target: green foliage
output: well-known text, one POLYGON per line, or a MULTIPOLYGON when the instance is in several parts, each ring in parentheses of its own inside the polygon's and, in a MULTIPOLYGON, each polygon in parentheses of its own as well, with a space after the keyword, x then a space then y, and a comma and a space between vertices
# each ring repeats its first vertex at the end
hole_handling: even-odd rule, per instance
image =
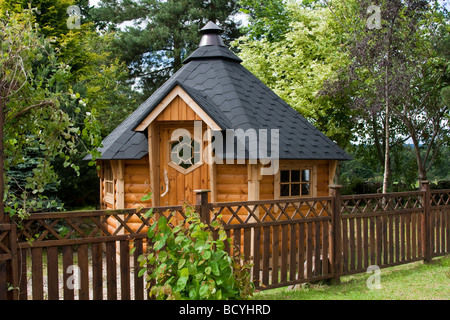
MULTIPOLYGON (((50 183, 42 186, 41 192, 35 192, 31 189, 27 189, 26 186, 32 181, 34 174, 34 170, 36 170, 40 162, 39 160, 42 156, 42 151, 36 148, 27 147, 23 153, 24 161, 12 167, 8 171, 8 187, 7 208, 13 208, 18 203, 25 203, 26 208, 32 208, 33 212, 50 211, 58 211, 63 208, 63 204, 57 195, 59 186, 57 182, 50 183)), ((7 209, 8 213, 11 213, 11 209, 7 209)))
POLYGON ((445 42, 439 43, 440 38, 445 40, 444 31, 448 23, 448 17, 437 1, 414 0, 410 1, 385 0, 375 3, 370 0, 326 1, 333 14, 336 24, 342 26, 339 38, 341 42, 340 50, 348 53, 351 62, 339 71, 337 79, 328 82, 327 92, 338 96, 343 95, 349 97, 349 104, 355 111, 355 119, 358 123, 359 139, 367 144, 373 144, 380 164, 386 163, 383 190, 388 191, 395 175, 392 153, 397 146, 402 145, 409 137, 414 145, 417 175, 420 180, 427 178, 426 173, 432 165, 441 145, 448 145, 448 107, 445 103, 445 87, 448 82, 448 61, 438 55, 438 48, 445 49, 445 42), (370 5, 377 5, 381 11, 379 27, 369 27, 368 23, 372 15, 367 10, 370 5))
POLYGON ((5 12, 0 20, 0 38, 1 42, 0 53, 0 97, 3 104, 5 117, 4 126, 4 163, 6 172, 30 160, 28 152, 32 150, 38 150, 30 175, 25 178, 24 185, 16 186, 23 192, 19 195, 15 192, 9 192, 11 186, 17 185, 17 181, 11 182, 13 176, 6 174, 5 200, 7 204, 5 210, 11 215, 26 216, 29 212, 38 211, 45 205, 39 201, 47 198, 43 193, 47 185, 57 184, 58 176, 55 172, 52 162, 57 157, 63 159, 63 167, 78 174, 79 166, 71 161, 72 157, 80 152, 79 146, 84 144, 82 140, 93 142, 91 147, 97 147, 99 143, 97 136, 99 124, 94 112, 85 110, 86 102, 74 93, 70 85, 70 66, 59 61, 53 43, 42 36, 34 18, 34 11, 26 9, 19 12, 5 12))
MULTIPOLYGON (((33 178, 30 173, 44 166, 49 172, 41 176, 49 178, 39 184, 38 190, 45 190, 39 195, 58 200, 58 205, 51 208, 61 208, 60 199, 70 207, 94 204, 98 202, 98 180, 96 176, 95 161, 91 162, 92 167, 88 167, 88 162, 82 160, 86 153, 92 151, 94 160, 99 155, 96 149, 101 143, 102 139, 109 133, 131 112, 140 99, 140 94, 133 91, 128 80, 128 71, 125 64, 111 55, 114 33, 106 32, 97 32, 93 24, 89 22, 89 4, 87 0, 35 0, 31 1, 32 10, 28 10, 28 1, 19 0, 7 1, 0 1, 0 16, 8 23, 12 16, 17 17, 25 16, 38 26, 33 29, 34 35, 40 42, 37 56, 28 59, 31 63, 27 72, 28 81, 34 89, 30 92, 24 86, 21 93, 27 102, 23 103, 21 96, 16 95, 8 101, 8 108, 16 102, 25 107, 34 99, 30 94, 40 95, 39 99, 43 98, 41 87, 45 87, 46 103, 45 107, 63 115, 74 128, 71 132, 74 139, 67 143, 75 152, 68 152, 68 148, 57 153, 51 152, 29 153, 29 155, 20 157, 17 152, 7 159, 7 168, 12 165, 17 174, 33 178), (70 5, 80 5, 82 17, 80 28, 69 29, 66 24, 68 16, 67 9, 70 5), (37 165, 45 160, 46 165, 37 165)), ((34 126, 25 135, 19 134, 19 138, 7 139, 7 149, 49 149, 52 144, 44 140, 38 145, 33 142, 38 134, 32 134, 42 125, 52 131, 58 122, 47 124, 44 117, 42 122, 30 123, 26 126, 34 126)), ((13 181, 8 182, 12 192, 19 198, 10 198, 11 202, 21 198, 17 191, 27 189, 23 179, 18 179, 19 184, 13 181)), ((25 30, 22 41, 26 43, 27 27, 18 26, 25 30)), ((27 211, 41 210, 27 206, 27 211)), ((64 141, 60 141, 59 146, 68 146, 64 141)), ((14 119, 10 121, 14 126, 18 124, 14 119)), ((13 27, 14 23, 10 23, 9 29, 13 27)), ((22 115, 31 115, 31 111, 22 115)), ((28 189, 29 194, 35 190, 28 189)))
POLYGON ((0 15, 7 10, 10 12, 23 12, 24 9, 33 8, 35 9, 35 19, 39 26, 42 33, 47 37, 53 37, 58 36, 62 33, 68 31, 66 23, 67 17, 67 9, 70 5, 74 5, 76 1, 74 0, 5 0, 0 2, 0 15))
MULTIPOLYGON (((266 37, 256 41, 252 36, 243 36, 234 43, 240 51, 240 57, 244 60, 243 65, 301 114, 313 123, 316 127, 342 147, 346 146, 352 138, 352 131, 354 124, 351 119, 352 113, 345 98, 330 98, 319 94, 324 86, 324 82, 333 79, 337 71, 348 63, 347 55, 342 53, 339 49, 338 35, 332 15, 327 9, 319 7, 313 8, 302 6, 295 1, 289 1, 284 9, 290 22, 283 36, 270 40, 266 37)), ((282 5, 280 0, 277 5, 282 5)))
POLYGON ((242 28, 245 34, 253 40, 258 40, 265 39, 270 42, 278 41, 284 39, 286 34, 290 29, 290 23, 292 19, 291 15, 287 11, 284 0, 267 0, 263 1, 257 0, 240 0, 241 11, 249 16, 249 22, 248 26, 242 28))
POLYGON ((244 30, 248 33, 235 42, 246 67, 323 132, 345 149, 354 138, 368 151, 357 155, 364 157, 345 164, 344 179, 347 183, 356 184, 368 179, 377 179, 384 166, 386 151, 390 159, 386 174, 388 183, 409 188, 415 185, 418 177, 423 179, 449 142, 449 128, 448 103, 450 99, 448 57, 449 38, 448 15, 437 3, 420 0, 409 1, 389 0, 375 2, 368 0, 306 1, 274 0, 261 2, 257 0, 242 0, 243 11, 249 14, 251 24, 244 30), (381 9, 381 28, 369 28, 367 23, 371 13, 367 11, 370 5, 378 5, 381 9), (409 137, 414 141, 414 154, 403 146, 409 137), (389 114, 385 112, 387 103, 390 107, 389 114), (391 135, 386 144, 386 131, 391 135), (365 166, 365 162, 370 162, 370 168, 365 166))
MULTIPOLYGON (((223 227, 217 220, 212 222, 208 227, 191 206, 185 206, 186 222, 189 226, 179 225, 173 226, 173 217, 168 221, 164 216, 160 216, 156 223, 149 228, 148 233, 150 248, 148 253, 139 257, 141 269, 138 275, 142 276, 147 272, 147 280, 151 283, 150 294, 158 299, 190 299, 195 300, 212 299, 216 300, 223 299, 245 299, 251 297, 254 290, 254 286, 250 279, 251 264, 247 263, 242 265, 235 261, 225 250, 225 241, 229 241, 223 227), (218 235, 216 241, 213 236, 213 232, 218 235)), ((149 211, 149 217, 153 216, 153 212, 149 211)))
MULTIPOLYGON (((31 6, 34 19, 39 26, 38 32, 46 37, 51 39, 57 61, 62 64, 67 65, 70 69, 60 85, 71 88, 76 96, 76 101, 82 100, 81 104, 72 110, 82 111, 79 115, 87 111, 96 115, 102 127, 98 136, 100 140, 108 134, 122 121, 124 116, 131 113, 140 99, 140 94, 133 91, 128 80, 128 71, 126 65, 111 53, 114 51, 113 43, 116 36, 114 32, 98 32, 89 17, 91 9, 87 0, 35 0, 31 1, 25 0, 15 0, 2 3, 0 0, 0 17, 8 12, 23 13, 25 9, 31 6), (67 24, 68 13, 67 8, 71 5, 76 5, 80 7, 82 17, 79 28, 68 29, 67 24)), ((80 117, 76 117, 75 122, 84 122, 80 117)), ((66 107, 65 112, 74 112, 66 107)))
POLYGON ((133 111, 139 99, 139 94, 132 91, 131 85, 128 81, 128 73, 126 65, 117 58, 112 56, 112 45, 115 35, 107 32, 98 33, 92 29, 92 24, 84 24, 78 29, 74 29, 60 36, 58 43, 60 47, 58 59, 71 66, 71 76, 68 80, 75 94, 78 94, 77 99, 82 99, 88 106, 81 105, 81 109, 95 113, 99 121, 102 125, 100 134, 96 137, 100 139, 108 134, 123 121, 123 119, 133 111))
POLYGON ((442 150, 436 160, 435 165, 429 172, 429 177, 430 181, 449 180, 450 180, 450 148, 448 147, 441 147, 442 150))
MULTIPOLYGON (((436 47, 439 58, 440 57, 446 62, 447 66, 447 72, 450 59, 450 27, 447 23, 447 25, 441 27, 438 41, 436 41, 436 47)), ((442 99, 444 104, 450 105, 450 76, 448 71, 445 75, 443 88, 441 89, 441 93, 442 99)))
MULTIPOLYGON (((378 162, 374 145, 368 145, 360 144, 358 145, 352 145, 347 148, 347 152, 353 157, 353 160, 342 163, 341 172, 341 183, 343 186, 342 194, 354 194, 375 193, 380 192, 381 184, 383 177, 383 168, 378 162)), ((409 144, 395 146, 392 151, 393 192, 398 192, 418 189, 418 175, 417 171, 416 158, 414 154, 414 146, 409 144)), ((445 184, 445 181, 450 180, 450 149, 447 147, 442 147, 433 167, 428 174, 430 181, 437 185, 445 184)), ((426 150, 420 151, 424 154, 426 150)))
MULTIPOLYGON (((86 206, 94 206, 99 203, 99 194, 98 190, 99 186, 99 180, 96 170, 88 165, 87 161, 82 160, 84 156, 84 152, 71 156, 71 161, 79 166, 79 176, 74 172, 64 167, 64 159, 57 158, 52 161, 53 167, 59 178, 59 183, 54 188, 55 190, 50 194, 53 194, 64 203, 64 208, 67 210, 71 210, 86 206)), ((47 188, 44 194, 48 195, 47 188)), ((60 210, 51 210, 55 212, 60 210)))

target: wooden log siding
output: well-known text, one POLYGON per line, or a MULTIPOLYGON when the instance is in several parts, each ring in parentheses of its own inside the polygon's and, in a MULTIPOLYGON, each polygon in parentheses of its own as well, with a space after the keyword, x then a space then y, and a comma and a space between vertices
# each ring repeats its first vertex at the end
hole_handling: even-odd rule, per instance
MULTIPOLYGON (((118 163, 112 166, 114 171, 115 181, 114 185, 116 191, 114 195, 115 203, 114 207, 107 203, 107 209, 140 208, 151 205, 140 200, 150 191, 149 170, 148 157, 145 157, 140 160, 123 160, 123 163, 120 163, 120 168, 118 163), (119 169, 122 170, 119 176, 119 169)), ((121 229, 121 233, 127 234, 129 232, 125 229, 120 227, 120 224, 114 215, 110 215, 107 220, 107 228, 110 234, 114 234, 117 229, 121 229)), ((128 222, 129 228, 134 231, 140 228, 141 222, 138 218, 132 217, 128 222)), ((141 232, 147 232, 146 227, 141 232)))
POLYGON ((248 185, 247 164, 235 164, 231 165, 223 164, 216 164, 216 178, 217 198, 217 202, 248 201, 248 185))
MULTIPOLYGON (((171 187, 176 189, 177 194, 182 194, 176 199, 176 193, 171 192, 171 199, 166 198, 160 203, 165 206, 171 203, 179 205, 182 198, 192 201, 190 194, 196 189, 209 188, 211 183, 210 178, 213 173, 215 190, 211 194, 215 200, 221 202, 274 199, 279 191, 279 180, 276 175, 264 175, 259 178, 258 194, 249 195, 249 178, 248 163, 242 164, 215 164, 212 171, 205 163, 198 169, 186 175, 179 173, 169 166, 168 173, 171 187), (200 169, 201 171, 202 180, 200 180, 200 169), (184 183, 189 179, 190 183, 184 183)), ((140 160, 126 160, 120 161, 121 174, 117 173, 119 166, 118 161, 103 161, 103 165, 109 165, 114 174, 114 198, 112 204, 105 201, 106 195, 104 179, 101 179, 102 208, 110 209, 133 208, 151 205, 151 203, 142 203, 141 198, 149 192, 156 186, 164 184, 161 180, 153 187, 150 175, 149 157, 145 156, 140 160)), ((325 160, 306 161, 298 160, 280 160, 280 167, 297 167, 307 166, 313 168, 311 195, 327 196, 328 192, 328 182, 330 178, 330 162, 325 160)), ((117 222, 112 216, 108 221, 110 232, 117 228, 117 222)), ((168 113, 164 112, 158 119, 171 122, 168 113)), ((175 99, 172 106, 182 105, 182 101, 175 99)), ((231 213, 223 212, 224 215, 231 216, 231 213)))
POLYGON ((146 156, 140 160, 124 160, 124 177, 125 183, 124 187, 125 193, 125 208, 137 208, 141 206, 148 206, 150 203, 143 203, 140 199, 151 191, 150 184, 150 176, 149 161, 147 156, 146 156))

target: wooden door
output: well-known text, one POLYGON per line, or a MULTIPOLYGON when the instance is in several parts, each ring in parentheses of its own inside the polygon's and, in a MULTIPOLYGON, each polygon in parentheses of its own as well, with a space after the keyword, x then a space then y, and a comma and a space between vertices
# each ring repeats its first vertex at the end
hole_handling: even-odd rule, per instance
MULTIPOLYGON (((159 174, 160 190, 160 206, 181 205, 185 203, 195 204, 195 197, 194 190, 201 189, 209 189, 209 173, 208 164, 204 161, 202 153, 206 145, 206 141, 202 141, 202 137, 196 137, 194 140, 194 129, 193 122, 183 122, 176 124, 164 124, 160 126, 160 150, 159 154, 160 160, 160 170, 159 174), (179 135, 180 132, 184 134, 179 135)), ((202 133, 204 132, 205 128, 203 128, 202 133)))

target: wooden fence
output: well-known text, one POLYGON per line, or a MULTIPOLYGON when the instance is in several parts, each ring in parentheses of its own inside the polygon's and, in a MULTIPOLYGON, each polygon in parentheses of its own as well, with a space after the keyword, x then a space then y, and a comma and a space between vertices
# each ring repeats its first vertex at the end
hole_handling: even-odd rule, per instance
POLYGON ((313 198, 236 202, 212 204, 210 208, 213 220, 219 215, 225 217, 223 221, 224 227, 233 245, 230 249, 230 253, 235 257, 242 253, 244 259, 251 259, 254 265, 252 272, 253 282, 258 289, 266 289, 294 284, 309 281, 321 280, 333 277, 333 266, 328 262, 332 254, 331 250, 333 246, 330 234, 332 222, 332 197, 313 198))
MULTIPOLYGON (((18 231, 14 223, 0 224, 0 239, 7 239, 10 244, 15 244, 10 249, 3 244, 3 264, 0 260, 0 299, 10 298, 24 300, 60 299, 69 300, 104 300, 129 299, 142 300, 148 298, 144 277, 138 277, 139 265, 137 258, 143 253, 146 246, 147 228, 156 220, 144 217, 146 210, 127 209, 123 210, 113 210, 33 214, 23 222, 18 231), (107 222, 112 217, 119 223, 117 229, 111 232, 107 222), (132 229, 129 224, 133 221, 134 227, 137 221, 141 221, 140 227, 132 229)), ((156 218, 159 214, 184 216, 183 206, 153 208, 156 218)))
MULTIPOLYGON (((207 203, 207 192, 197 192, 197 209, 206 222, 220 218, 232 243, 227 247, 230 254, 237 259, 251 259, 253 263, 252 279, 258 289, 266 289, 325 279, 339 280, 341 276, 366 271, 371 264, 381 268, 421 260, 429 261, 433 258, 450 253, 450 190, 430 191, 428 184, 424 182, 421 191, 384 194, 341 196, 339 186, 330 186, 330 196, 326 197, 219 203, 207 203)), ((175 216, 181 223, 185 218, 182 206, 154 208, 155 216, 151 219, 144 216, 146 209, 139 210, 135 209, 34 214, 20 224, 20 228, 12 221, 0 221, 0 299, 48 299, 83 300, 148 299, 147 284, 144 277, 138 277, 139 267, 136 258, 146 250, 146 230, 160 215, 175 216), (117 227, 114 231, 107 227, 109 218, 117 220, 117 227)))

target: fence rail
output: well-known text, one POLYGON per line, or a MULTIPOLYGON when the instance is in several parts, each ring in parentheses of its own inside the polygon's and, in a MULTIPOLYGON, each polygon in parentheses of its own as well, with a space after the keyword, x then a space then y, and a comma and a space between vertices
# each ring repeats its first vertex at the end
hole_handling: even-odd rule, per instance
MULTIPOLYGON (((376 265, 382 268, 422 260, 429 261, 434 257, 450 253, 450 190, 430 190, 428 184, 424 183, 420 191, 384 194, 340 196, 339 186, 330 186, 330 197, 324 197, 217 203, 208 203, 206 191, 197 192, 197 210, 207 223, 220 219, 232 243, 226 243, 228 252, 238 261, 249 260, 253 261, 252 279, 257 289, 266 289, 325 279, 339 280, 341 276, 366 271, 369 266, 376 265)), ((154 215, 150 218, 145 215, 146 209, 133 209, 33 214, 18 226, 12 221, 0 221, 0 299, 59 299, 72 300, 131 299, 140 300, 148 298, 148 285, 143 277, 139 277, 138 256, 146 252, 147 242, 146 230, 162 215, 172 219, 172 224, 184 224, 186 217, 182 206, 153 208, 154 215)))

